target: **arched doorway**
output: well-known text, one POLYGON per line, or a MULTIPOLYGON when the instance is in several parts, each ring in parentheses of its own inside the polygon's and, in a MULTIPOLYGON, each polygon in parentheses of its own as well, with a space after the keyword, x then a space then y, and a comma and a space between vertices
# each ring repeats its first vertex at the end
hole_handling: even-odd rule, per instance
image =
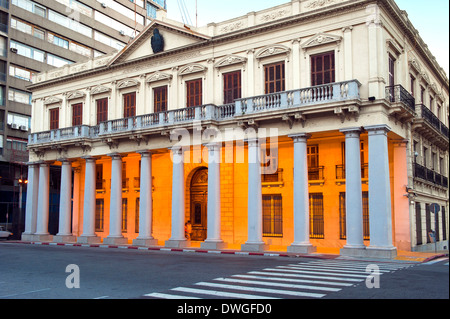
POLYGON ((208 168, 201 168, 196 171, 191 180, 190 191, 190 201, 191 205, 190 216, 190 220, 192 225, 192 229, 191 240, 196 241, 204 241, 207 237, 207 211, 208 177, 208 168))

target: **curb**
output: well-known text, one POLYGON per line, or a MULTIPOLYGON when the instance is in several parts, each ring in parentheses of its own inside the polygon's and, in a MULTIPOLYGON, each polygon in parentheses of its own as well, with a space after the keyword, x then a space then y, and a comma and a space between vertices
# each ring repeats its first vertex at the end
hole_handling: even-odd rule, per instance
POLYGON ((448 257, 450 255, 448 254, 441 254, 433 256, 432 256, 425 259, 422 263, 424 263, 440 258, 444 257, 448 257))
POLYGON ((272 252, 251 252, 228 250, 230 251, 218 250, 208 250, 193 248, 177 248, 155 247, 142 247, 126 245, 119 246, 119 245, 90 244, 68 243, 40 242, 33 242, 15 241, 17 242, 10 241, 10 243, 14 243, 34 245, 53 246, 81 247, 90 248, 98 248, 121 249, 149 251, 175 252, 190 253, 215 254, 232 255, 254 256, 277 257, 304 258, 333 259, 339 257, 339 255, 330 255, 322 254, 318 255, 306 254, 295 254, 272 252))

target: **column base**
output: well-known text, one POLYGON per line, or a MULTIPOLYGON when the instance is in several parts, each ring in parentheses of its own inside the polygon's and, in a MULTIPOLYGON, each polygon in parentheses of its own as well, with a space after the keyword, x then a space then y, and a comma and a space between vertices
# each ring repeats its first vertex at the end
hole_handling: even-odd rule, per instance
POLYGON ((291 246, 287 247, 287 252, 290 253, 308 254, 313 253, 317 251, 317 248, 314 246, 310 244, 292 244, 291 246))
POLYGON ((370 246, 366 248, 366 257, 376 258, 387 259, 395 259, 397 256, 397 248, 395 247, 372 247, 370 246))
POLYGON ((76 236, 70 235, 57 235, 53 237, 53 242, 58 243, 75 243, 77 240, 76 236))
POLYGON ((124 237, 108 237, 103 240, 103 244, 110 245, 127 245, 128 243, 128 239, 124 237))
POLYGON ((101 242, 101 238, 97 236, 81 236, 77 238, 77 243, 82 244, 100 244, 101 242))
POLYGON ((157 246, 158 244, 158 240, 156 239, 151 239, 137 238, 133 240, 133 245, 136 246, 144 247, 157 246))
POLYGON ((30 242, 34 240, 34 235, 30 233, 22 233, 21 237, 21 241, 26 241, 30 242))
POLYGON ((218 250, 225 249, 227 246, 227 244, 222 241, 210 241, 206 240, 205 242, 201 243, 201 248, 203 249, 207 249, 218 250))
POLYGON ((241 249, 242 251, 257 252, 262 252, 268 250, 269 246, 263 242, 248 242, 246 243, 241 245, 241 249))
POLYGON ((190 247, 190 244, 191 242, 187 240, 174 240, 168 239, 170 240, 165 241, 165 247, 168 248, 185 248, 190 247))
POLYGON ((54 236, 49 234, 34 234, 33 237, 33 241, 42 242, 52 242, 54 236))
POLYGON ((345 246, 341 249, 340 250, 340 254, 341 256, 356 257, 365 257, 366 255, 366 247, 364 246, 354 246, 356 247, 349 246, 345 246))

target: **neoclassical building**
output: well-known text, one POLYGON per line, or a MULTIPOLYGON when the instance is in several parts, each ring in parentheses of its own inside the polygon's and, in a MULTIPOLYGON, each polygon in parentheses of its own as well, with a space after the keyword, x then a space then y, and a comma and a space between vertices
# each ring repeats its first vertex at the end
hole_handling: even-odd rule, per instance
POLYGON ((431 246, 432 231, 442 248, 448 244, 448 119, 449 83, 447 77, 403 11, 393 1, 293 0, 285 4, 201 28, 194 28, 166 18, 163 12, 121 52, 39 74, 29 88, 33 91, 32 132, 29 137, 30 156, 24 240, 174 247, 202 247, 206 249, 241 249, 245 251, 285 250, 300 253, 338 249, 344 255, 394 258, 399 250, 425 250, 431 246), (49 169, 51 165, 61 166, 59 232, 51 235, 48 230, 49 213, 48 206, 49 169), (159 33, 164 40, 163 51, 158 51, 152 38, 159 33), (186 239, 185 226, 189 221, 192 231, 186 239))

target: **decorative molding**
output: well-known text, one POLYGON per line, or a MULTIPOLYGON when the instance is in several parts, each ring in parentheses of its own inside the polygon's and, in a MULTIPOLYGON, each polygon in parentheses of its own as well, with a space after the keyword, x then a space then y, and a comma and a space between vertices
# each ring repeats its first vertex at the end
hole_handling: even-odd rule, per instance
POLYGON ((170 84, 173 78, 173 75, 168 73, 165 73, 157 71, 149 76, 146 81, 146 83, 150 83, 164 80, 168 80, 170 84))
POLYGON ((341 43, 343 37, 339 36, 330 34, 320 33, 315 34, 310 40, 306 41, 302 46, 302 49, 305 50, 309 48, 318 46, 326 44, 335 43, 338 45, 341 43))
POLYGON ((281 9, 281 10, 276 11, 265 14, 261 16, 260 21, 263 22, 269 22, 275 20, 280 19, 290 14, 290 11, 289 11, 285 9, 281 9))
POLYGON ((132 87, 138 87, 140 86, 140 82, 136 80, 132 79, 124 79, 126 80, 122 80, 117 83, 117 89, 122 89, 132 87))
POLYGON ((228 33, 242 29, 246 26, 245 25, 243 21, 236 21, 238 22, 231 23, 224 26, 219 29, 219 33, 221 34, 228 33))
POLYGON ((263 48, 256 53, 256 59, 260 59, 281 54, 286 54, 286 55, 288 59, 291 49, 283 45, 276 44, 274 45, 267 46, 263 48))
POLYGON ((305 7, 309 9, 314 9, 323 7, 329 5, 337 3, 337 1, 335 0, 316 0, 308 3, 305 7))
POLYGON ((62 103, 63 100, 61 98, 57 98, 57 97, 52 96, 47 98, 44 101, 44 105, 49 105, 53 104, 62 103))
POLYGON ((421 74, 422 70, 421 71, 421 67, 420 65, 414 57, 409 60, 409 64, 410 68, 414 70, 417 74, 421 74))
POLYGON ((94 87, 91 91, 91 95, 95 95, 103 93, 107 93, 111 92, 111 88, 106 87, 101 85, 94 87))
POLYGON ((387 39, 386 41, 386 45, 388 50, 391 50, 398 56, 403 53, 403 48, 398 45, 393 39, 387 39))
POLYGON ((227 55, 227 56, 223 58, 213 66, 216 68, 220 68, 226 66, 237 64, 243 64, 244 67, 247 61, 247 58, 236 55, 227 55))
POLYGON ((66 95, 67 100, 71 100, 81 98, 85 98, 86 95, 87 94, 81 91, 74 91, 72 92, 67 93, 67 97, 66 95))
POLYGON ((191 74, 201 72, 206 72, 207 68, 200 64, 196 63, 192 64, 190 64, 180 68, 178 72, 178 75, 182 76, 183 75, 191 74))

